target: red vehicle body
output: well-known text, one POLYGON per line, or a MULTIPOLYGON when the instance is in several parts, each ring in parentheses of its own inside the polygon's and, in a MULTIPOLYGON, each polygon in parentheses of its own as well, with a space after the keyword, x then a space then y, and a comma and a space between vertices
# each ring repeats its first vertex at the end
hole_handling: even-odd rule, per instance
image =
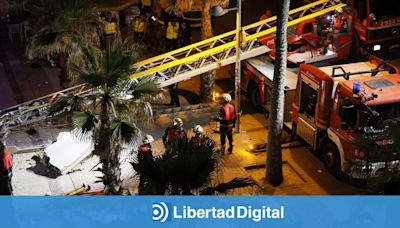
MULTIPOLYGON (((308 144, 315 150, 320 152, 324 163, 328 170, 335 174, 344 173, 354 178, 363 179, 379 176, 383 171, 388 170, 400 174, 400 153, 395 150, 393 139, 388 135, 387 126, 379 126, 375 123, 368 124, 368 118, 373 119, 372 113, 379 113, 378 122, 400 117, 400 75, 398 69, 371 55, 368 61, 332 66, 318 67, 308 64, 300 64, 297 76, 294 70, 288 69, 285 80, 285 124, 292 128, 292 133, 300 138, 308 144), (369 151, 355 143, 361 136, 371 139, 379 147, 374 151, 369 151), (361 93, 353 93, 354 82, 361 83, 361 93)), ((268 105, 273 78, 273 64, 268 61, 268 57, 264 56, 243 61, 242 88, 246 90, 251 103, 259 107, 268 109, 268 105)))
MULTIPOLYGON (((333 27, 335 14, 329 14, 315 19, 315 18, 299 23, 297 27, 293 27, 288 33, 288 63, 297 65, 303 63, 309 63, 322 61, 339 57, 345 57, 350 55, 357 57, 370 51, 375 51, 391 49, 400 47, 400 1, 396 0, 349 0, 344 2, 347 4, 342 15, 346 20, 348 28, 343 31, 336 31, 333 27)), ((275 57, 275 35, 273 34, 260 38, 260 41, 271 49, 269 55, 273 60, 275 57)))

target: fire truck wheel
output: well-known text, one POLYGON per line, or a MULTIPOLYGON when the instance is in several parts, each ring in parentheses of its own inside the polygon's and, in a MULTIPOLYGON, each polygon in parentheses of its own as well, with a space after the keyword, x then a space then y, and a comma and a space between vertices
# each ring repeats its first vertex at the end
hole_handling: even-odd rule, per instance
POLYGON ((260 94, 258 86, 254 84, 250 84, 248 90, 248 99, 249 99, 252 106, 259 112, 262 110, 261 103, 260 94))
POLYGON ((337 148, 334 144, 330 143, 323 148, 323 161, 326 168, 331 174, 335 176, 339 176, 340 172, 340 165, 341 167, 340 160, 340 156, 339 152, 337 148))

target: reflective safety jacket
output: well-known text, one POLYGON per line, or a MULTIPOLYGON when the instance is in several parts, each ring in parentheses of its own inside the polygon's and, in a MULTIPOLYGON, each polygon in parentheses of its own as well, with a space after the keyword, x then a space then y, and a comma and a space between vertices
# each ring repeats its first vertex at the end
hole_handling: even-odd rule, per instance
POLYGON ((235 124, 236 118, 235 110, 235 106, 229 103, 225 103, 221 108, 220 110, 219 119, 221 126, 230 126, 235 124))
POLYGON ((336 30, 342 31, 346 31, 348 29, 348 25, 347 18, 343 15, 335 15, 333 18, 333 28, 336 30))
POLYGON ((139 33, 140 33, 144 32, 145 24, 145 22, 144 21, 140 19, 136 19, 135 21, 134 19, 133 26, 133 31, 139 33))
POLYGON ((166 34, 166 38, 169 39, 177 39, 179 34, 179 24, 177 21, 173 26, 172 22, 168 22, 166 34))
POLYGON ((12 156, 8 151, 4 150, 4 152, 0 153, 0 181, 4 181, 4 179, 11 179, 12 175, 12 172, 13 160, 12 156))
POLYGON ((111 21, 111 22, 106 21, 105 24, 104 29, 104 33, 107 35, 111 35, 116 33, 117 31, 117 25, 115 21, 111 21))
POLYGON ((163 141, 164 145, 168 145, 172 143, 174 140, 179 139, 185 140, 187 137, 186 133, 183 128, 175 126, 171 126, 166 129, 163 136, 163 141))

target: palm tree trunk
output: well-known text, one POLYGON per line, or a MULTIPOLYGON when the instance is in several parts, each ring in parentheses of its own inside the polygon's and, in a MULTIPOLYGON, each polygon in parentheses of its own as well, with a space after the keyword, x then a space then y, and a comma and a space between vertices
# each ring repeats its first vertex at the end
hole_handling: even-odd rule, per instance
POLYGON ((274 71, 273 89, 272 91, 270 115, 269 122, 269 127, 268 148, 266 178, 272 185, 277 186, 283 182, 282 165, 281 140, 283 125, 284 99, 284 89, 285 73, 287 62, 287 28, 288 16, 290 0, 280 0, 280 10, 278 13, 277 21, 276 44, 276 57, 274 71))
MULTIPOLYGON (((212 95, 214 90, 215 80, 216 71, 212 70, 201 75, 200 86, 200 97, 202 102, 208 102, 212 100, 212 95)), ((211 0, 203 0, 204 6, 202 13, 202 20, 201 18, 202 26, 202 40, 210 38, 214 36, 213 34, 211 20, 211 16, 209 12, 209 11, 211 7, 211 0)))
POLYGON ((97 139, 94 148, 94 154, 99 156, 102 167, 104 190, 105 195, 116 195, 120 194, 120 180, 119 159, 115 155, 118 148, 112 148, 111 143, 111 132, 109 131, 110 121, 108 110, 109 110, 106 99, 107 99, 105 95, 101 104, 100 117, 101 124, 99 128, 98 137, 94 136, 97 139), (116 169, 116 163, 119 163, 116 169))

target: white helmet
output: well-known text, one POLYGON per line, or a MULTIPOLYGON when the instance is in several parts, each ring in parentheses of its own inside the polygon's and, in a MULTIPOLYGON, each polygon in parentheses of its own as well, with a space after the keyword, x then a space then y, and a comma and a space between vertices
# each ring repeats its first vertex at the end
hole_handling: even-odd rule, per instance
POLYGON ((181 127, 183 124, 183 122, 181 118, 175 118, 173 121, 173 125, 176 126, 181 127))
POLYGON ((230 102, 232 99, 230 94, 226 93, 225 92, 222 96, 225 102, 230 102))
POLYGON ((202 127, 199 125, 195 125, 193 128, 193 132, 197 134, 202 133, 204 132, 202 127))
POLYGON ((144 136, 143 141, 144 144, 149 144, 153 142, 154 142, 154 138, 150 135, 149 136, 148 134, 144 136))

